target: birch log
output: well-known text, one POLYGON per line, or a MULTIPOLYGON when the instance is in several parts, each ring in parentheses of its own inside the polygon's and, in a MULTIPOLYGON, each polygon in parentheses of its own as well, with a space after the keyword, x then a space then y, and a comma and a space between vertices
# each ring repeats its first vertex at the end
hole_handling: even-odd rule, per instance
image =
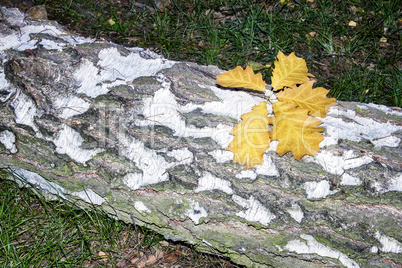
POLYGON ((73 35, 52 21, 32 21, 16 9, 1 8, 0 39, 1 62, 0 77, 0 168, 6 168, 51 199, 59 196, 82 207, 100 206, 111 215, 129 223, 131 213, 138 223, 164 235, 166 239, 190 243, 199 250, 229 257, 235 262, 250 267, 402 267, 402 170, 401 161, 402 109, 370 104, 339 102, 324 120, 325 137, 317 156, 304 156, 299 162, 289 153, 280 158, 275 152, 275 141, 264 155, 264 164, 248 170, 232 161, 233 154, 225 149, 233 137, 228 133, 244 114, 264 98, 247 92, 223 89, 215 86, 215 76, 223 72, 216 67, 170 61, 148 50, 122 47, 116 44, 100 42, 73 35))

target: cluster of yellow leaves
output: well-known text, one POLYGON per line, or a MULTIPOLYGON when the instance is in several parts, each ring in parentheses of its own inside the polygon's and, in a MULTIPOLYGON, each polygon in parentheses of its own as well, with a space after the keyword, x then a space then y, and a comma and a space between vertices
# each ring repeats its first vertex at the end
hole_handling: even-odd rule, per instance
MULTIPOLYGON (((326 97, 329 90, 321 87, 313 89, 313 82, 308 79, 313 76, 309 73, 304 59, 297 57, 293 52, 287 57, 280 50, 274 63, 275 68, 272 73, 271 84, 274 92, 284 89, 277 94, 278 101, 273 103, 273 116, 268 116, 267 102, 262 102, 253 107, 252 111, 241 116, 242 121, 230 131, 235 136, 227 148, 234 153, 233 161, 245 165, 247 169, 263 162, 263 155, 270 145, 270 141, 278 140, 277 153, 281 155, 291 151, 297 160, 306 155, 315 155, 319 150, 319 143, 323 140, 322 129, 317 127, 323 122, 316 117, 325 117, 329 108, 335 104, 335 99, 326 97)), ((245 88, 265 92, 266 87, 261 74, 255 74, 251 67, 247 66, 245 70, 239 66, 218 76, 216 84, 226 87, 245 88)))

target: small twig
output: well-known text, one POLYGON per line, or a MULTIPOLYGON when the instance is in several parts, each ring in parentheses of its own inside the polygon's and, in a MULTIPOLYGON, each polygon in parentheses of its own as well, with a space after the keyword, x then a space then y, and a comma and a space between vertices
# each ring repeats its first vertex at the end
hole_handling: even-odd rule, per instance
POLYGON ((51 31, 57 35, 52 29, 45 29, 37 33, 26 42, 24 43, 22 43, 13 49, 17 49, 26 43, 31 41, 36 38, 36 36, 46 31, 51 31))
POLYGON ((392 136, 394 135, 389 135, 387 136, 386 136, 378 138, 375 138, 371 141, 375 141, 387 138, 392 136))
POLYGON ((138 236, 138 231, 137 226, 135 222, 135 219, 131 213, 130 212, 130 217, 133 223, 135 229, 136 237, 136 244, 140 243, 137 241, 139 241, 138 236))

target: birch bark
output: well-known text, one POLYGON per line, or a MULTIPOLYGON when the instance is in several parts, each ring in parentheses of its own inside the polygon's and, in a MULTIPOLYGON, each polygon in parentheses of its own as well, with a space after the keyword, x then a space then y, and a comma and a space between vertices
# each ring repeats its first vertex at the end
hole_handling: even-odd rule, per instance
POLYGON ((401 163, 402 113, 401 109, 370 104, 339 102, 324 120, 325 136, 319 155, 313 157, 305 156, 298 162, 289 153, 280 158, 275 152, 275 142, 264 155, 264 164, 248 170, 231 161, 233 154, 225 149, 232 138, 229 131, 250 108, 264 99, 260 96, 215 87, 215 76, 223 71, 213 66, 201 66, 193 63, 169 61, 150 51, 139 48, 126 48, 110 43, 102 43, 69 34, 55 22, 26 20, 18 10, 1 8, 2 20, 0 24, 0 168, 8 168, 23 182, 53 199, 58 196, 87 208, 92 202, 123 221, 131 222, 130 213, 134 216, 137 223, 163 234, 166 239, 189 242, 202 251, 228 256, 235 262, 251 267, 398 267, 402 264, 402 168, 401 163))

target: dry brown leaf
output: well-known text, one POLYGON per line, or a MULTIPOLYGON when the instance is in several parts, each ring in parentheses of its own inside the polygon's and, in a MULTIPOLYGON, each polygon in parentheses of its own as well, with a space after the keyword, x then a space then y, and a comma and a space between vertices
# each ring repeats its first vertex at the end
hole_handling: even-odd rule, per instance
POLYGON ((135 257, 133 258, 129 261, 133 264, 137 263, 140 259, 139 257, 135 257))
POLYGON ((106 262, 108 260, 107 255, 105 252, 101 251, 99 251, 98 254, 99 258, 100 256, 100 261, 102 262, 106 262))
POLYGON ((145 260, 142 260, 136 264, 136 267, 138 268, 142 268, 146 266, 146 257, 145 260))
POLYGON ((122 259, 117 262, 115 267, 118 268, 124 268, 129 266, 130 263, 131 262, 125 259, 122 259))
POLYGON ((158 260, 164 257, 164 251, 160 250, 161 249, 157 249, 156 254, 156 256, 158 260))
POLYGON ((170 253, 165 256, 164 261, 168 263, 173 263, 177 261, 181 255, 181 251, 180 250, 176 250, 170 253))
POLYGON ((164 240, 159 243, 164 247, 167 247, 171 244, 167 241, 164 240))
POLYGON ((150 255, 147 260, 146 263, 146 265, 152 265, 157 262, 157 259, 155 255, 150 255))

